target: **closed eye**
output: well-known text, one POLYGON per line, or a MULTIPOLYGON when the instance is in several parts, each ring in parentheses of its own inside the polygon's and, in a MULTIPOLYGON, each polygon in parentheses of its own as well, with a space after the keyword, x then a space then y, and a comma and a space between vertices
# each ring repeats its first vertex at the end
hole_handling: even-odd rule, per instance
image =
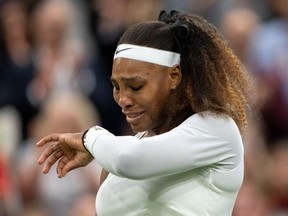
POLYGON ((131 86, 130 88, 134 91, 138 91, 144 86, 143 85, 139 86, 135 87, 137 86, 131 86))

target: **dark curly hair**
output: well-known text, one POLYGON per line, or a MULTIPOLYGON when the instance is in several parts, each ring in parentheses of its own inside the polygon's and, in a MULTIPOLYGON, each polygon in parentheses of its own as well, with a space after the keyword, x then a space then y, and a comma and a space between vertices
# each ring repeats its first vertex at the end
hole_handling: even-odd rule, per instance
POLYGON ((192 14, 173 11, 169 14, 161 11, 158 21, 148 21, 131 26, 120 39, 119 44, 125 43, 146 46, 180 53, 181 57, 181 61, 180 65, 182 74, 182 79, 181 83, 176 90, 172 92, 166 106, 166 122, 157 133, 163 133, 177 126, 194 113, 198 113, 204 111, 210 111, 217 115, 227 115, 233 118, 241 131, 247 125, 247 112, 249 107, 248 100, 252 88, 250 76, 238 58, 233 52, 217 29, 203 18, 192 14))

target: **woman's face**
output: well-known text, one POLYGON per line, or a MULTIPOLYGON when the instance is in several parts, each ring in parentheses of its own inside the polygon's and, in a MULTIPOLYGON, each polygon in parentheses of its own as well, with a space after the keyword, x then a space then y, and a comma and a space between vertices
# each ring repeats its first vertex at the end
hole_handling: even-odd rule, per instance
POLYGON ((147 131, 152 134, 155 128, 161 127, 165 119, 164 112, 166 102, 173 86, 173 73, 169 72, 174 68, 170 68, 154 64, 140 61, 122 58, 118 58, 114 60, 111 80, 113 85, 113 95, 116 102, 121 108, 126 117, 127 122, 131 125, 132 130, 136 132, 147 131))

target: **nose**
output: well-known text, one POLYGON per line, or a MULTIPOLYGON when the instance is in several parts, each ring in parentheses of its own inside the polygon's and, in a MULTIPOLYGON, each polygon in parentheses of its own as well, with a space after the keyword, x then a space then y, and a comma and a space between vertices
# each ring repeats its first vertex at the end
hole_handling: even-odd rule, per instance
POLYGON ((121 108, 125 108, 129 107, 133 105, 132 99, 126 91, 120 91, 118 95, 115 98, 115 99, 117 103, 121 108))

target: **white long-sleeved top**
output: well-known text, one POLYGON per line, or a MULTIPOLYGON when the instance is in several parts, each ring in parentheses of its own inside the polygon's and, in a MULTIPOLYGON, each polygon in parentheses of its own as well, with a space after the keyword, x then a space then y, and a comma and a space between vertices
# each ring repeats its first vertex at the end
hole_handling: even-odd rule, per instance
POLYGON ((243 145, 239 130, 234 121, 229 117, 218 117, 207 112, 201 114, 194 114, 173 130, 163 134, 140 139, 134 136, 115 136, 104 129, 96 130, 92 128, 88 132, 86 138, 86 147, 92 154, 101 166, 110 173, 100 188, 96 200, 96 207, 98 216, 197 216, 230 216, 239 190, 243 180, 243 145))

